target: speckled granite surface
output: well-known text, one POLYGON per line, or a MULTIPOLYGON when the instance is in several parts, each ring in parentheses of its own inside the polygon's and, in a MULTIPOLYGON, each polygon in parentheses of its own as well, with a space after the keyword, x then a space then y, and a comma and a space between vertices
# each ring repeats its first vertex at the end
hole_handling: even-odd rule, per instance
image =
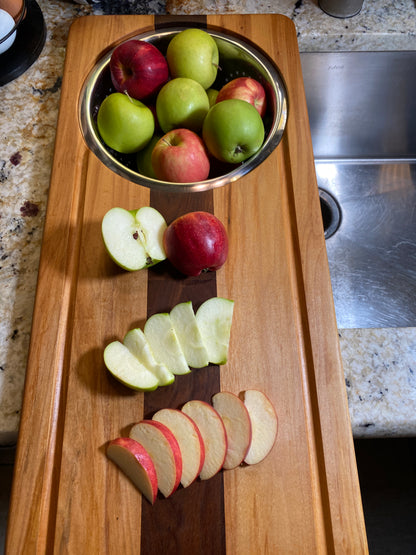
MULTIPOLYGON (((298 31, 300 51, 399 49, 416 50, 416 9, 413 1, 364 0, 364 8, 360 14, 351 19, 338 20, 323 13, 315 1, 280 1, 190 0, 186 1, 167 0, 166 6, 162 0, 123 1, 89 0, 78 3, 61 0, 38 0, 47 25, 48 39, 40 57, 28 71, 16 80, 0 88, 0 295, 0 444, 15 441, 18 430, 39 258, 51 167, 67 36, 71 21, 84 15, 110 13, 236 13, 277 12, 293 18, 298 31)), ((416 328, 393 330, 339 330, 353 431, 355 437, 372 436, 416 435, 416 328)))

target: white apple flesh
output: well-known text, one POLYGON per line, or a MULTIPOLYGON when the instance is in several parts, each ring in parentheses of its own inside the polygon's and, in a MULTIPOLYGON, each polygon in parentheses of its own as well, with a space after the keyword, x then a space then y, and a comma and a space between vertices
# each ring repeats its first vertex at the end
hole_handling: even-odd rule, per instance
POLYGON ((252 433, 250 417, 248 411, 243 402, 238 396, 230 392, 219 392, 213 396, 212 401, 213 406, 221 416, 226 430, 228 443, 227 452, 223 467, 225 469, 231 469, 235 468, 241 464, 246 456, 251 442, 252 433))
POLYGON ((227 437, 225 428, 221 417, 213 407, 204 401, 196 400, 190 400, 182 407, 182 411, 190 417, 197 425, 201 434, 205 448, 205 460, 200 475, 200 480, 206 480, 212 477, 220 471, 224 463, 227 451, 227 437))
POLYGON ((167 369, 165 365, 158 363, 155 359, 152 351, 144 333, 140 328, 136 328, 129 331, 124 338, 123 343, 138 360, 142 364, 157 377, 160 386, 165 386, 174 382, 175 376, 167 369))
POLYGON ((200 432, 194 421, 190 417, 180 410, 166 408, 158 411, 153 415, 153 420, 163 423, 169 428, 177 440, 179 445, 182 457, 182 468, 181 485, 185 488, 194 482, 201 472, 205 458, 205 449, 202 437, 200 432))
POLYGON ((143 207, 135 211, 131 211, 118 207, 114 207, 105 214, 102 223, 102 235, 106 249, 113 261, 125 270, 134 271, 151 266, 165 259, 166 255, 163 244, 163 236, 167 226, 165 219, 158 211, 151 207, 143 207))
POLYGON ((278 418, 274 406, 266 395, 262 392, 258 390, 247 390, 242 393, 242 397, 250 417, 252 429, 252 437, 250 446, 244 461, 247 464, 252 465, 261 462, 270 452, 276 440, 278 429, 278 418))
POLYGON ((203 341, 197 322, 191 301, 177 304, 170 312, 170 317, 181 347, 188 365, 192 368, 201 368, 207 366, 209 362, 208 357, 208 353, 203 341))
POLYGON ((111 374, 119 381, 130 388, 140 391, 151 391, 156 389, 159 385, 159 381, 155 375, 144 366, 138 360, 122 342, 114 341, 105 347, 104 354, 104 363, 111 374))
POLYGON ((115 463, 119 467, 151 504, 153 504, 157 498, 158 486, 156 470, 153 462, 149 454, 140 443, 130 438, 118 438, 110 441, 106 451, 107 457, 115 463))
POLYGON ((180 375, 189 373, 190 369, 180 345, 171 320, 168 313, 157 313, 148 318, 144 327, 144 333, 156 360, 167 367, 169 371, 176 375, 180 375))
POLYGON ((131 430, 129 436, 140 443, 146 449, 153 461, 156 470, 158 487, 164 497, 169 497, 179 486, 182 474, 182 458, 178 442, 168 427, 159 422, 151 420, 144 420, 134 425, 131 430))
POLYGON ((226 364, 228 357, 231 329, 234 305, 234 301, 219 297, 212 297, 203 303, 198 309, 196 313, 196 319, 203 341, 208 353, 209 362, 216 364, 226 364))

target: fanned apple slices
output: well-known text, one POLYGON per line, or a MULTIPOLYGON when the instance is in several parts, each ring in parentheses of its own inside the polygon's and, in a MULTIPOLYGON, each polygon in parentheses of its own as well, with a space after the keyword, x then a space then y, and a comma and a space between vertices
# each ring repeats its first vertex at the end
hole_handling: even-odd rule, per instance
POLYGON ((242 464, 251 465, 261 462, 270 452, 276 440, 278 427, 278 419, 273 404, 265 394, 259 390, 251 389, 243 392, 238 396, 230 392, 219 392, 212 397, 212 405, 202 400, 191 400, 184 404, 181 410, 169 408, 161 409, 154 414, 152 420, 143 420, 132 427, 129 438, 119 438, 110 442, 107 451, 108 457, 120 467, 152 504, 156 498, 158 488, 165 497, 170 497, 181 483, 183 488, 190 486, 199 477, 202 481, 212 477, 222 469, 226 470, 233 469, 242 464))
POLYGON ((104 363, 113 376, 127 386, 137 390, 148 391, 173 383, 176 375, 188 374, 193 368, 207 367, 209 363, 224 365, 228 357, 234 301, 219 297, 212 297, 204 302, 195 313, 190 301, 177 304, 169 313, 158 313, 151 316, 146 322, 143 330, 137 328, 129 331, 122 342, 114 341, 104 349, 104 363))

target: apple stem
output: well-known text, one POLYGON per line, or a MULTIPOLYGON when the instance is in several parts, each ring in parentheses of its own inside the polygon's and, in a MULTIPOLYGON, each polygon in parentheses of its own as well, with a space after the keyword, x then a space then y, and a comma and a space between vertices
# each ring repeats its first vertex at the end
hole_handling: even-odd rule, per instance
POLYGON ((131 102, 133 103, 132 99, 128 93, 127 90, 125 90, 123 91, 126 96, 127 96, 130 101, 131 102))

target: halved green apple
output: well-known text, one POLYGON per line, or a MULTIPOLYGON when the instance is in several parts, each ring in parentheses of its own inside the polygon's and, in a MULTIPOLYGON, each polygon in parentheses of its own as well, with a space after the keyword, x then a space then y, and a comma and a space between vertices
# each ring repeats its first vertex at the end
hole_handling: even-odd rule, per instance
POLYGON ((131 211, 119 207, 115 207, 109 210, 105 215, 102 222, 102 234, 105 246, 112 260, 125 270, 134 271, 151 266, 166 259, 166 254, 163 245, 163 237, 167 224, 162 215, 152 207, 147 206, 131 211))

